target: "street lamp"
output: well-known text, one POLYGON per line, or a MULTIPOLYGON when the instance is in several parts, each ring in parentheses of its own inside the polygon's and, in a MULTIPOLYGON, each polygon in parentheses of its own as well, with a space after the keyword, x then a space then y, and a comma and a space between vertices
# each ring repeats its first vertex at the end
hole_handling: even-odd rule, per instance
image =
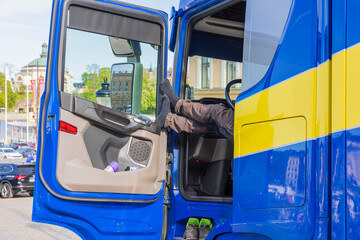
POLYGON ((107 82, 107 78, 105 77, 102 79, 104 80, 101 84, 101 86, 102 88, 96 91, 96 95, 95 96, 97 100, 97 104, 98 103, 105 106, 110 107, 111 107, 110 95, 110 91, 109 86, 111 85, 107 82))

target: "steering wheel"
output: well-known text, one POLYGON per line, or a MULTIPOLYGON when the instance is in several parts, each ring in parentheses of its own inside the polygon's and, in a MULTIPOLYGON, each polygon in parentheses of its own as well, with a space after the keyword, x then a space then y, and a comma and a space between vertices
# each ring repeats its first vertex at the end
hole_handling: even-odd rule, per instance
POLYGON ((229 93, 230 93, 230 89, 232 85, 237 84, 242 82, 242 79, 237 79, 230 81, 227 85, 225 89, 225 94, 226 100, 231 109, 234 111, 235 107, 235 101, 231 100, 229 93))

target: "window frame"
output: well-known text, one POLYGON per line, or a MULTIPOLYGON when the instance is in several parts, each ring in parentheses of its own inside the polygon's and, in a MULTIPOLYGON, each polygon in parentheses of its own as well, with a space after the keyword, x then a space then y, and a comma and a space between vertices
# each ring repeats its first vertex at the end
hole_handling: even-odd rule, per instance
MULTIPOLYGON (((69 0, 64 3, 62 14, 62 18, 60 34, 59 39, 59 53, 57 57, 57 82, 58 92, 62 92, 65 93, 64 89, 65 75, 66 44, 67 42, 67 29, 74 29, 68 27, 69 8, 73 5, 92 9, 92 10, 105 12, 120 15, 117 11, 121 11, 121 16, 130 18, 134 18, 132 13, 132 9, 123 6, 113 5, 105 5, 100 2, 92 2, 80 3, 76 0, 69 0)), ((167 64, 165 60, 167 55, 167 38, 166 34, 162 34, 166 31, 166 26, 163 22, 160 16, 154 15, 150 15, 145 12, 137 15, 137 19, 138 19, 160 25, 161 30, 160 31, 161 36, 160 37, 160 45, 158 49, 157 62, 157 74, 156 91, 156 95, 159 96, 159 87, 162 79, 166 74, 166 70, 167 64)), ((160 98, 156 97, 156 106, 155 115, 157 116, 160 110, 158 106, 159 106, 160 102, 160 98)), ((109 36, 99 33, 94 34, 99 34, 105 36, 109 36)), ((60 100, 60 108, 62 104, 60 100)), ((117 112, 118 110, 111 109, 117 112)), ((86 31, 84 31, 90 33, 92 32, 86 31)))
POLYGON ((231 81, 235 79, 236 79, 236 71, 237 65, 236 67, 237 62, 231 61, 226 61, 226 74, 225 85, 226 85, 231 81), (231 77, 229 77, 229 66, 231 66, 231 70, 232 70, 231 72, 233 76, 231 77))
MULTIPOLYGON (((188 63, 190 46, 190 42, 192 35, 192 31, 195 24, 200 20, 205 17, 232 6, 236 4, 245 1, 243 0, 238 0, 234 1, 228 1, 217 4, 213 6, 204 6, 202 10, 197 14, 191 17, 187 24, 184 38, 184 42, 183 53, 181 63, 180 85, 179 89, 180 89, 179 95, 180 99, 185 97, 185 90, 186 82, 188 67, 188 63)), ((174 56, 178 56, 179 52, 178 46, 180 41, 180 36, 178 33, 178 38, 176 44, 174 56)), ((177 65, 174 65, 173 71, 176 72, 177 65)), ((182 23, 181 19, 179 19, 179 23, 182 23)), ((181 27, 179 25, 179 30, 181 27)), ((203 57, 202 55, 198 57, 203 57)), ((202 84, 200 81, 200 86, 202 84)), ((211 86, 211 79, 210 84, 211 86)))
MULTIPOLYGON (((182 54, 181 65, 175 64, 173 70, 176 74, 176 68, 179 67, 181 68, 180 78, 179 95, 180 98, 185 98, 186 84, 187 75, 190 43, 192 32, 194 26, 200 19, 229 7, 243 1, 244 0, 235 0, 237 1, 225 2, 219 3, 213 6, 204 6, 204 9, 199 13, 192 16, 186 26, 184 41, 183 56, 182 54)), ((180 152, 179 175, 179 187, 181 196, 186 200, 190 201, 199 202, 205 202, 228 203, 232 203, 232 197, 219 197, 211 196, 207 197, 197 196, 188 196, 183 187, 184 177, 184 168, 183 164, 185 157, 185 139, 184 135, 181 135, 181 140, 184 144, 180 144, 180 152)), ((178 34, 177 42, 174 55, 176 60, 179 53, 180 34, 178 34)), ((178 29, 180 29, 182 21, 180 17, 179 21, 179 25, 178 29)), ((178 79, 175 80, 178 81, 178 79)))
POLYGON ((201 56, 201 70, 200 68, 201 74, 201 89, 210 89, 211 85, 211 65, 212 58, 206 57, 201 56), (206 76, 206 80, 205 78, 206 76))

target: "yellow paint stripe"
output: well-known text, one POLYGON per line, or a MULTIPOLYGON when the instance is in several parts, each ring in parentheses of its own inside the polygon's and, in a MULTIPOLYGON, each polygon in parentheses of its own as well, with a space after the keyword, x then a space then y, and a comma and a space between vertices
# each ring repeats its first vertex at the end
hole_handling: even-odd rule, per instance
POLYGON ((316 137, 327 135, 331 133, 360 126, 360 45, 356 45, 346 50, 340 52, 332 56, 332 61, 328 61, 316 68, 305 72, 269 88, 237 103, 235 107, 234 144, 234 156, 240 156, 266 150, 316 137), (277 121, 294 117, 303 117, 306 121, 306 135, 293 129, 296 124, 278 124, 277 121), (256 130, 255 126, 260 128, 256 130))
MULTIPOLYGON (((235 108, 234 139, 234 156, 240 156, 246 154, 257 152, 287 144, 304 140, 304 136, 311 138, 316 137, 314 124, 308 123, 314 123, 316 95, 316 79, 317 69, 312 69, 281 83, 274 86, 237 103, 235 108), (281 136, 281 138, 271 139, 273 137, 268 135, 270 131, 253 133, 256 138, 270 139, 267 144, 257 144, 257 142, 252 141, 243 136, 242 127, 248 124, 261 123, 295 117, 303 117, 306 121, 307 126, 305 134, 290 134, 293 129, 290 124, 285 127, 274 124, 272 131, 277 136, 281 136), (240 143, 248 140, 250 144, 240 143)), ((251 135, 248 131, 246 136, 251 135)))
MULTIPOLYGON (((330 75, 331 63, 332 62, 328 61, 318 66, 317 70, 316 89, 316 102, 313 103, 313 105, 316 109, 316 114, 314 119, 315 123, 315 135, 312 137, 317 137, 329 134, 331 132, 330 119, 331 115, 330 102, 330 75)), ((306 98, 306 92, 301 94, 300 98, 306 98)), ((314 124, 309 121, 308 124, 314 124)))
POLYGON ((345 65, 346 73, 345 71, 346 77, 346 92, 345 96, 346 106, 346 128, 352 128, 360 125, 360 45, 358 45, 348 50, 347 50, 345 58, 346 60, 346 67, 345 65))
POLYGON ((345 121, 346 117, 345 112, 345 92, 346 82, 345 84, 346 74, 345 64, 346 56, 346 50, 332 56, 332 67, 331 72, 332 74, 331 85, 331 132, 343 130, 346 128, 345 121))
POLYGON ((274 146, 281 146, 285 144, 290 140, 288 136, 292 137, 291 141, 293 142, 299 140, 306 139, 306 122, 305 118, 301 117, 297 117, 293 118, 289 118, 278 120, 259 123, 244 125, 241 130, 240 139, 240 155, 246 155, 251 153, 260 151, 264 149, 268 149, 274 146), (279 131, 279 129, 285 129, 289 131, 279 131))
POLYGON ((329 61, 316 68, 303 73, 252 96, 236 104, 235 116, 234 147, 234 155, 237 156, 258 152, 288 144, 301 141, 330 133, 330 107, 329 103, 330 93, 330 77, 331 62, 329 61), (279 124, 274 122, 293 117, 303 117, 306 124, 305 132, 300 132, 299 129, 303 129, 301 125, 287 123, 285 124, 279 124), (255 123, 262 123, 269 130, 261 132, 254 130, 244 130, 243 125, 250 125, 255 123), (260 139, 255 141, 252 139, 260 139))

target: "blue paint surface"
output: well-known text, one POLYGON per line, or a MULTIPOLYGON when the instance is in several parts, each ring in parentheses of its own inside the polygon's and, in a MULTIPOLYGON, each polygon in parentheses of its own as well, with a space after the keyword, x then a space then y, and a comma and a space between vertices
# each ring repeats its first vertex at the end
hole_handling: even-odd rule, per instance
POLYGON ((316 139, 315 142, 316 153, 315 157, 316 161, 315 165, 316 183, 316 218, 325 218, 329 217, 330 200, 329 199, 329 170, 330 172, 329 164, 330 156, 329 149, 331 149, 330 142, 330 136, 327 135, 316 139))
POLYGON ((253 154, 247 156, 234 159, 234 208, 244 209, 242 210, 251 209, 280 208, 302 206, 305 200, 305 182, 307 178, 306 169, 306 142, 299 143, 262 152, 253 154))
POLYGON ((331 35, 332 43, 332 54, 334 54, 344 50, 346 47, 346 1, 332 1, 332 12, 331 10, 332 18, 332 37, 331 35))
POLYGON ((346 11, 346 47, 348 48, 359 43, 360 43, 360 33, 359 29, 360 21, 359 13, 360 5, 360 1, 354 0, 347 0, 346 11))
POLYGON ((266 151, 249 156, 241 157, 234 160, 234 190, 233 231, 241 233, 249 232, 262 234, 273 239, 303 239, 312 236, 315 225, 315 190, 314 167, 315 141, 306 141, 266 151))
POLYGON ((346 133, 346 191, 346 227, 347 239, 360 239, 360 230, 359 232, 360 220, 360 181, 360 128, 354 128, 356 129, 347 130, 346 133))

